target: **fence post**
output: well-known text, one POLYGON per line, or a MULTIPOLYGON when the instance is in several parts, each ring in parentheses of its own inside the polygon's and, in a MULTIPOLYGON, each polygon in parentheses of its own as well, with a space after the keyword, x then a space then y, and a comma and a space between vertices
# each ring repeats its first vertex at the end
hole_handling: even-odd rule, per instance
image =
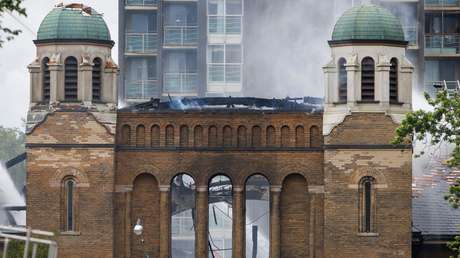
POLYGON ((4 243, 3 258, 7 258, 7 253, 9 242, 10 240, 7 238, 6 238, 4 243))
POLYGON ((26 235, 27 239, 25 243, 24 253, 23 258, 28 258, 29 245, 30 243, 31 231, 30 227, 27 227, 26 235))

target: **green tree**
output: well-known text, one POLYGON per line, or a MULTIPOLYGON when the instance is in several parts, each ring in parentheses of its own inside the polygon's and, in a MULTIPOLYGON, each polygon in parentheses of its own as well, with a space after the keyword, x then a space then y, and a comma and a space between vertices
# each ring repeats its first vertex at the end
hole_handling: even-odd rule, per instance
POLYGON ((18 29, 13 29, 3 26, 2 22, 2 18, 5 12, 8 12, 12 14, 16 13, 20 15, 21 16, 27 16, 26 11, 26 9, 21 6, 23 0, 0 0, 0 47, 2 47, 6 39, 6 41, 8 41, 12 40, 15 36, 19 35, 22 31, 18 29))
MULTIPOLYGON (((430 145, 449 144, 453 145, 453 150, 448 161, 449 166, 459 166, 460 162, 460 94, 444 91, 439 91, 434 99, 425 93, 425 97, 432 110, 430 111, 419 110, 408 113, 396 132, 396 136, 393 142, 395 144, 408 143, 414 140, 420 140, 429 139, 430 145)), ((450 186, 445 198, 451 206, 457 209, 460 203, 460 179, 457 179, 457 184, 450 186)), ((455 237, 455 239, 447 244, 449 248, 458 254, 458 258, 460 258, 460 237, 455 237)), ((422 152, 415 155, 423 154, 422 152)))
MULTIPOLYGON (((0 125, 0 162, 5 162, 25 152, 25 134, 20 129, 16 128, 6 128, 0 125)), ((25 162, 23 162, 9 169, 9 172, 15 184, 20 192, 24 186, 26 173, 25 162)))

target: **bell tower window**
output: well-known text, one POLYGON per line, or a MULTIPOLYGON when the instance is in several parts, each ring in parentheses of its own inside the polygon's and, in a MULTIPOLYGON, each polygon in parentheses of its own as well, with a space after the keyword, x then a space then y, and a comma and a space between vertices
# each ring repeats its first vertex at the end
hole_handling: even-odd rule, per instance
POLYGON ((340 103, 344 103, 347 102, 347 73, 345 65, 346 63, 346 59, 341 57, 338 63, 339 69, 338 81, 339 80, 338 90, 339 100, 340 103))
POLYGON ((102 60, 99 58, 95 58, 93 62, 92 79, 92 97, 93 101, 101 101, 101 91, 102 79, 101 81, 102 73, 102 60))
POLYGON ((50 99, 50 72, 48 62, 49 64, 49 58, 45 57, 42 62, 42 75, 43 75, 42 79, 43 101, 49 101, 50 99))
POLYGON ((361 100, 364 101, 374 101, 375 99, 375 65, 374 61, 371 57, 367 57, 362 60, 361 69, 361 100))
POLYGON ((68 57, 65 61, 65 81, 64 86, 65 86, 64 90, 65 98, 66 101, 74 101, 78 99, 78 62, 76 58, 74 57, 68 57))
POLYGON ((390 93, 389 91, 390 99, 390 103, 397 103, 398 101, 398 61, 396 58, 392 58, 390 62, 391 63, 389 75, 390 76, 389 81, 390 82, 389 87, 390 93))

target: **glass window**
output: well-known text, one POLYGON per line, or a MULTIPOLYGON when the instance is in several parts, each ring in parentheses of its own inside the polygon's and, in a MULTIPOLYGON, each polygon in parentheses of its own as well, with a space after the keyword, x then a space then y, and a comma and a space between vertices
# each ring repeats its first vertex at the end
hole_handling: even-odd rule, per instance
POLYGON ((270 188, 268 180, 264 176, 258 175, 254 175, 247 180, 245 190, 245 209, 246 213, 245 217, 246 221, 246 258, 250 258, 254 257, 261 258, 268 258, 270 249, 269 230, 270 206, 269 202, 270 198, 270 188))
POLYGON ((242 13, 242 0, 226 0, 226 14, 233 15, 241 15, 242 13))
POLYGON ((153 33, 158 31, 157 24, 157 20, 156 13, 154 12, 143 12, 141 13, 128 13, 126 19, 126 29, 128 33, 153 33))
POLYGON ((224 13, 224 0, 209 0, 208 3, 208 15, 223 15, 224 13))
POLYGON ((127 59, 127 72, 126 77, 128 81, 154 80, 158 79, 157 78, 157 63, 155 57, 149 58, 138 57, 132 58, 127 59))
POLYGON ((65 223, 64 230, 67 231, 75 231, 75 195, 75 182, 73 179, 69 179, 65 181, 65 223))
POLYGON ((171 184, 171 258, 195 258, 195 183, 193 178, 185 174, 181 174, 174 177, 171 184))
POLYGON ((223 45, 209 45, 208 51, 208 62, 211 63, 224 63, 224 56, 225 46, 223 45))
POLYGON ((208 195, 209 219, 208 223, 209 227, 209 257, 232 258, 232 227, 233 223, 232 212, 232 184, 230 178, 222 175, 213 177, 208 186, 208 195))
POLYGON ((196 4, 165 4, 164 22, 165 26, 197 26, 197 11, 196 4))
POLYGON ((242 60, 241 45, 226 45, 226 63, 241 63, 242 60))

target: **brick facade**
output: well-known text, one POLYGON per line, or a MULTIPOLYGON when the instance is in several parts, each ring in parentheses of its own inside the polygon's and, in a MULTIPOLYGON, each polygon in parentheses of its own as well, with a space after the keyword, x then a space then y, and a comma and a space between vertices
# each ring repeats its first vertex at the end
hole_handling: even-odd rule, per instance
POLYGON ((198 258, 207 257, 207 226, 208 220, 207 189, 210 178, 219 174, 229 176, 233 185, 233 257, 244 258, 244 192, 246 180, 253 174, 264 175, 270 183, 270 258, 395 257, 410 257, 411 149, 387 145, 397 125, 384 114, 353 114, 322 139, 322 113, 245 111, 208 111, 118 112, 115 135, 89 111, 81 112, 53 112, 28 135, 28 179, 27 222, 30 227, 58 232, 60 257, 136 258, 148 253, 152 257, 168 258, 171 252, 170 187, 172 178, 179 173, 188 173, 196 182, 196 232, 195 253, 198 258), (375 232, 359 233, 359 181, 364 175, 376 178, 376 194, 375 232), (62 227, 62 181, 69 176, 77 180, 76 232, 65 232, 62 227), (131 231, 139 217, 144 227, 143 241, 131 231))

